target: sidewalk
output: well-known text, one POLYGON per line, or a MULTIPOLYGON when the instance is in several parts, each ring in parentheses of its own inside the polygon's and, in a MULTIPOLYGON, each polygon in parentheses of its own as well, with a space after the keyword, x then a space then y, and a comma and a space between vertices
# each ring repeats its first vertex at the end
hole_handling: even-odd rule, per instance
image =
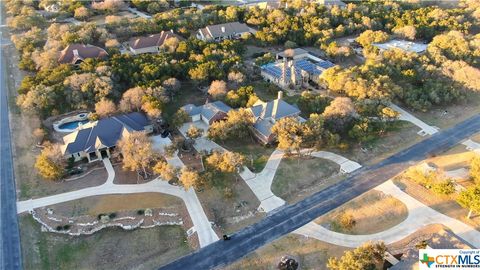
POLYGON ((476 247, 480 247, 480 232, 475 230, 474 228, 459 221, 438 212, 416 200, 401 190, 392 181, 388 181, 374 189, 390 194, 404 203, 409 211, 407 219, 395 226, 387 230, 378 233, 367 235, 351 235, 334 232, 327 229, 313 222, 311 222, 293 232, 295 233, 310 237, 333 244, 352 248, 357 247, 366 242, 371 241, 381 241, 390 244, 401 240, 425 226, 433 224, 442 224, 450 228, 454 233, 467 242, 476 247))
POLYGON ((390 107, 394 110, 400 113, 399 120, 402 120, 410 122, 415 125, 421 129, 422 130, 417 133, 422 136, 428 135, 432 135, 438 132, 439 128, 432 126, 429 125, 424 122, 408 112, 407 111, 392 103, 390 103, 390 107))

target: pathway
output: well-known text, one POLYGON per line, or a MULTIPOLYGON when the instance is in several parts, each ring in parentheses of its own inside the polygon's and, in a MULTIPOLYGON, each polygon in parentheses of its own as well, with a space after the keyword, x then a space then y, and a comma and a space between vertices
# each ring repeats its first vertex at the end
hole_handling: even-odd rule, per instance
POLYGON ((443 224, 452 230, 458 236, 475 247, 480 247, 480 232, 476 230, 472 227, 452 218, 438 212, 420 202, 404 192, 390 180, 375 188, 375 189, 392 196, 398 199, 404 203, 408 210, 408 217, 401 223, 389 229, 378 233, 366 235, 351 235, 334 232, 327 229, 313 222, 311 222, 293 232, 295 233, 337 245, 355 248, 363 243, 370 241, 384 241, 387 245, 401 240, 425 226, 433 224, 443 224))
POLYGON ((141 12, 135 8, 129 8, 131 7, 127 8, 128 10, 129 11, 133 13, 142 18, 149 19, 153 18, 152 17, 152 16, 146 14, 142 12, 141 12))
POLYGON ((439 128, 437 127, 431 126, 427 124, 413 115, 408 112, 407 111, 392 103, 390 103, 390 107, 394 110, 400 113, 399 120, 402 120, 407 121, 412 123, 418 127, 422 129, 417 133, 422 136, 428 135, 432 135, 438 132, 439 128))
POLYGON ((212 228, 208 219, 193 188, 186 191, 180 187, 171 185, 159 178, 143 184, 129 185, 118 185, 113 183, 115 173, 109 160, 105 158, 104 163, 107 169, 108 174, 108 178, 106 183, 102 185, 59 194, 36 199, 32 199, 24 201, 17 202, 17 213, 29 211, 37 208, 79 199, 92 196, 112 194, 129 194, 149 192, 155 192, 167 194, 181 198, 184 202, 188 212, 194 225, 194 228, 198 235, 200 246, 203 247, 218 240, 218 237, 212 228))
MULTIPOLYGON (((277 169, 284 155, 283 151, 277 149, 270 156, 264 169, 259 174, 252 173, 245 165, 240 175, 255 195, 260 202, 259 211, 269 212, 282 206, 285 205, 285 201, 281 198, 275 195, 271 190, 271 186, 277 169)), ((359 169, 361 165, 344 157, 334 153, 323 151, 312 152, 306 148, 303 152, 311 152, 310 155, 316 157, 330 160, 338 164, 342 173, 349 173, 359 169)), ((194 148, 199 152, 204 151, 209 152, 215 150, 223 152, 227 150, 213 141, 208 139, 205 132, 202 137, 195 140, 194 148)), ((193 125, 206 131, 205 124, 201 121, 193 122, 186 123, 178 130, 185 136, 186 132, 191 125, 193 125)))

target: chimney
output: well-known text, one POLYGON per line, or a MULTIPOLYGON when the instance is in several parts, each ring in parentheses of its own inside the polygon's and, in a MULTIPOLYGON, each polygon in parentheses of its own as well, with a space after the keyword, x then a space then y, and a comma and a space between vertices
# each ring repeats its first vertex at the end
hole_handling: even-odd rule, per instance
POLYGON ((221 28, 222 33, 225 33, 225 27, 223 25, 221 28))
POLYGON ((171 29, 170 32, 173 33, 174 33, 173 29, 171 29))
POLYGON ((77 49, 74 49, 73 52, 74 58, 79 58, 79 54, 77 49))
POLYGON ((278 94, 278 98, 275 100, 273 100, 273 106, 271 116, 271 118, 275 121, 276 116, 278 108, 278 104, 280 101, 282 96, 280 95, 282 95, 282 91, 279 91, 278 94))
POLYGON ((277 99, 280 100, 283 98, 283 91, 278 91, 277 95, 277 99))

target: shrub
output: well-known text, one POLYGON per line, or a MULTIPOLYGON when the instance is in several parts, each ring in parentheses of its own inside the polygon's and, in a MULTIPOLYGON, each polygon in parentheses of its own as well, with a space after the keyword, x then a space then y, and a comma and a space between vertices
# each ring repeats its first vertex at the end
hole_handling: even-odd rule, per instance
POLYGON ((432 191, 437 194, 449 195, 455 192, 455 188, 454 183, 450 180, 446 180, 439 183, 436 183, 432 185, 432 191))
POLYGON ((63 227, 59 225, 60 226, 56 226, 56 230, 59 231, 60 231, 64 228, 63 227))
POLYGON ((138 211, 137 209, 137 215, 144 215, 145 211, 143 209, 139 209, 138 211))
POLYGON ((67 224, 63 226, 63 230, 69 230, 70 226, 70 225, 67 224))
POLYGON ((98 221, 99 219, 100 221, 105 214, 99 214, 97 217, 98 221))
POLYGON ((109 216, 110 219, 114 219, 117 215, 114 211, 113 213, 110 213, 109 216))
POLYGON ((225 198, 233 198, 234 194, 233 190, 231 190, 233 189, 229 187, 225 187, 223 191, 223 194, 225 198))
POLYGON ((352 215, 348 213, 341 213, 337 218, 338 222, 341 226, 342 227, 347 230, 350 230, 355 226, 356 222, 353 216, 354 215, 352 215))

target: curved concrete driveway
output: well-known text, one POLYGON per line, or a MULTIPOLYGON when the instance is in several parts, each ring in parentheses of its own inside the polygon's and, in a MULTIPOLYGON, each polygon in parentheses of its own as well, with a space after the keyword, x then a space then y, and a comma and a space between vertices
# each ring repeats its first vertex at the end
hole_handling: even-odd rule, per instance
POLYGON ((355 248, 368 241, 384 241, 387 245, 401 240, 425 226, 433 224, 442 224, 448 227, 458 236, 475 247, 480 247, 480 232, 476 230, 472 227, 452 218, 438 212, 416 200, 401 190, 392 181, 388 181, 383 184, 375 188, 376 189, 397 198, 405 204, 408 210, 408 217, 401 223, 387 230, 378 233, 367 235, 349 235, 331 231, 313 222, 311 222, 295 231, 295 233, 337 245, 355 248))
POLYGON ((201 248, 219 239, 217 235, 213 230, 207 217, 193 188, 187 191, 177 186, 173 186, 158 178, 149 182, 144 184, 124 185, 113 184, 115 173, 109 160, 105 158, 104 163, 108 173, 108 178, 106 183, 102 185, 59 194, 36 199, 17 202, 17 213, 21 213, 26 211, 30 211, 36 208, 42 207, 74 200, 92 196, 112 194, 127 194, 151 192, 163 193, 181 198, 184 202, 198 236, 201 248))

